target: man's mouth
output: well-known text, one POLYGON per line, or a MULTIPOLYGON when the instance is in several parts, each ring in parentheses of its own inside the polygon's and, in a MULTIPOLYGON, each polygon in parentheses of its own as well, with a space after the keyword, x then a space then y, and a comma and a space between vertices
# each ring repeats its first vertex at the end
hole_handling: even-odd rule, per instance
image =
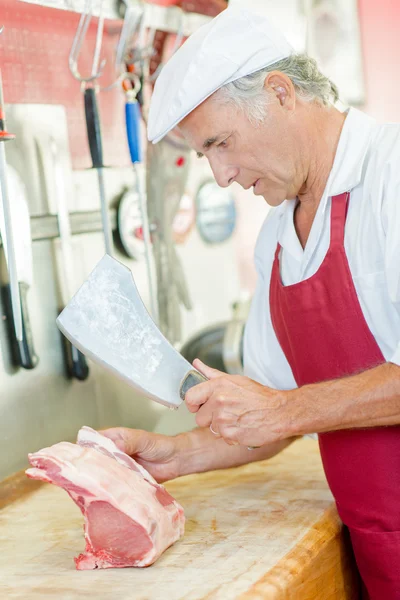
POLYGON ((258 179, 253 183, 252 188, 253 186, 253 191, 255 191, 258 183, 260 180, 258 179))
POLYGON ((242 185, 243 189, 248 190, 252 188, 255 189, 255 188, 260 180, 261 179, 258 179, 253 182, 253 183, 246 186, 242 185))

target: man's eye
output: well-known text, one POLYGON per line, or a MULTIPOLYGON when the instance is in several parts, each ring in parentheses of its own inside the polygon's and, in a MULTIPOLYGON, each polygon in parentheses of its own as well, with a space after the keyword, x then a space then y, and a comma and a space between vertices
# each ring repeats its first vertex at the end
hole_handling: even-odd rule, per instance
POLYGON ((218 147, 226 147, 227 145, 227 140, 222 141, 219 145, 218 143, 218 147))
POLYGON ((199 159, 203 157, 205 155, 199 152, 197 152, 197 158, 199 158, 199 159))

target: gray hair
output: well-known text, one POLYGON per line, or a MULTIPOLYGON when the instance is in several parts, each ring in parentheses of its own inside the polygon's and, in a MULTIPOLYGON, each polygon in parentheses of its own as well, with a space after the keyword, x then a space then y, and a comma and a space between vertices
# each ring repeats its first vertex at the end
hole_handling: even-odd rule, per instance
POLYGON ((266 114, 266 92, 264 86, 266 75, 272 71, 279 71, 287 75, 294 85, 297 95, 308 102, 316 102, 321 105, 328 106, 331 101, 335 102, 339 100, 339 94, 338 89, 332 81, 320 72, 316 61, 312 58, 305 54, 294 54, 270 66, 225 85, 215 95, 217 100, 223 103, 228 104, 245 112, 251 122, 255 124, 262 122, 266 114))

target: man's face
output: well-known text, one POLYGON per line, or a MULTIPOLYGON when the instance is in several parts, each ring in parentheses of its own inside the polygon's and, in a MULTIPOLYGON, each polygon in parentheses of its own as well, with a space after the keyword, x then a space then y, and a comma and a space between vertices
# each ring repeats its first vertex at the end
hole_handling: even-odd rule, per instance
POLYGON ((255 195, 262 195, 269 205, 277 206, 287 199, 295 198, 305 180, 301 160, 301 150, 297 148, 299 136, 296 127, 295 113, 282 105, 278 97, 274 95, 268 100, 267 115, 262 123, 256 126, 250 122, 243 112, 221 103, 214 97, 209 98, 191 113, 180 123, 179 128, 190 146, 200 155, 206 155, 217 182, 222 188, 236 182, 246 189, 253 187, 255 195))

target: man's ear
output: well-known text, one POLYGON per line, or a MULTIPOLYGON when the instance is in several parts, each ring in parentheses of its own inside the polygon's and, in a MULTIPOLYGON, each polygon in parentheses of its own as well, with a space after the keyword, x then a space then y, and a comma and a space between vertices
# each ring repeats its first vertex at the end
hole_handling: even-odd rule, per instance
POLYGON ((266 90, 275 95, 281 106, 287 109, 292 110, 295 104, 295 92, 293 84, 289 77, 287 77, 284 73, 277 71, 273 71, 267 74, 265 81, 265 86, 266 90))

